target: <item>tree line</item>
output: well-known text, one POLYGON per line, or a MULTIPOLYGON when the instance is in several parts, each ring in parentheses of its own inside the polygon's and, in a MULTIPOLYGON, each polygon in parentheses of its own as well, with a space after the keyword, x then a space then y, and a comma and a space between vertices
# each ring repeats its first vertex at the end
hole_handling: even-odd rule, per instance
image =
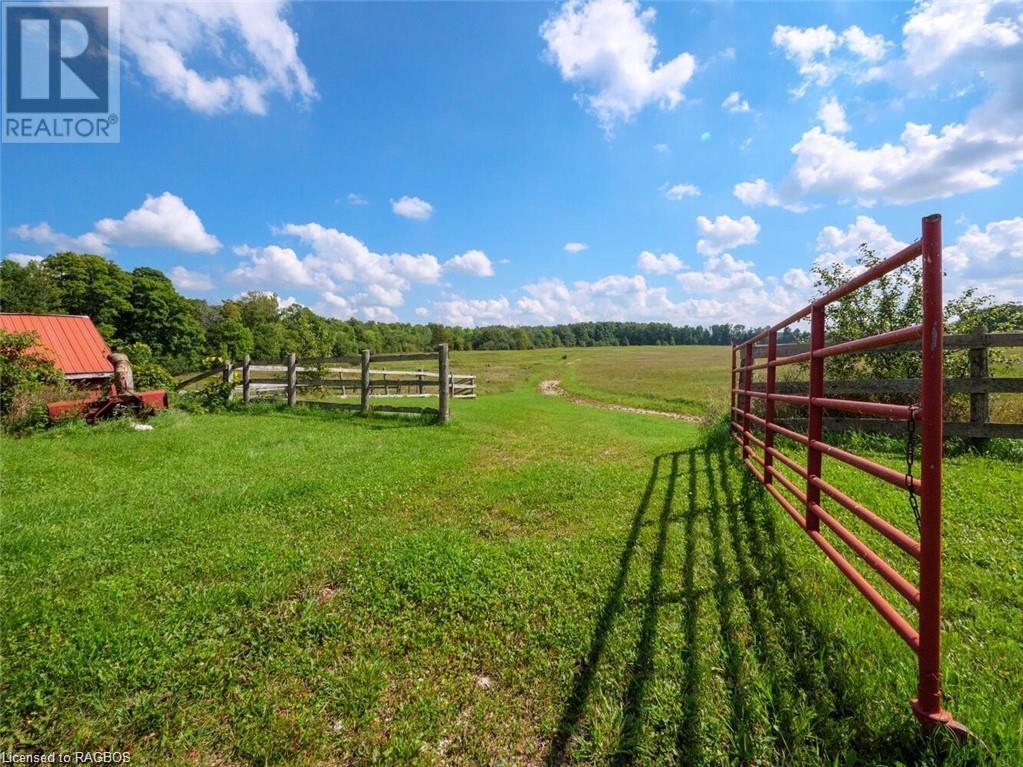
MULTIPOLYGON (((129 271, 99 255, 63 252, 22 265, 8 259, 0 263, 0 308, 6 312, 79 314, 90 316, 112 349, 148 347, 153 359, 175 373, 199 368, 212 358, 239 358, 246 353, 257 359, 279 359, 291 352, 308 357, 329 357, 355 354, 364 347, 383 352, 426 351, 446 342, 455 350, 502 350, 592 346, 657 345, 726 345, 759 330, 741 325, 678 326, 667 323, 613 322, 585 322, 544 326, 492 326, 469 328, 436 324, 391 323, 322 317, 301 304, 281 308, 276 295, 256 292, 214 304, 180 295, 169 278, 157 269, 142 267, 129 271)), ((801 333, 786 333, 782 341, 802 341, 801 333)))

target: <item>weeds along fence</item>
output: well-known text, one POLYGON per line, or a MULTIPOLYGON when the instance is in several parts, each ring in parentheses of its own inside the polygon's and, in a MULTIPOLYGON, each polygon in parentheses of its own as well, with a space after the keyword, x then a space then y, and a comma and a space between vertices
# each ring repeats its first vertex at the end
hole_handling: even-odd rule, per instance
POLYGON ((968 732, 943 708, 941 689, 941 598, 942 444, 944 417, 942 254, 940 215, 923 218, 921 239, 836 288, 769 329, 732 348, 731 427, 746 467, 916 654, 918 663, 917 691, 911 705, 922 726, 929 731, 941 726, 961 737, 968 732), (880 334, 829 345, 824 337, 827 306, 917 258, 921 258, 923 323, 880 334), (826 364, 827 358, 919 342, 922 358, 917 401, 910 405, 827 397, 826 364), (907 431, 907 464, 903 472, 824 442, 825 411, 888 419, 907 431), (824 457, 844 463, 892 485, 907 495, 918 524, 918 539, 860 503, 824 477, 824 457), (859 538, 839 517, 839 508, 888 541, 893 555, 906 554, 919 571, 915 584, 859 538), (779 330, 810 317, 810 345, 805 351, 781 354, 777 342, 779 330), (802 394, 779 392, 777 373, 780 367, 809 362, 808 393, 802 394), (775 413, 779 403, 806 409, 805 434, 778 422, 775 413), (897 610, 872 582, 876 578, 887 584, 907 606, 897 610), (869 578, 848 560, 834 543, 849 549, 874 573, 869 578), (919 476, 913 476, 914 432, 921 432, 919 476), (790 454, 801 447, 807 449, 805 466, 790 454), (766 340, 766 357, 757 362, 756 346, 766 340), (767 376, 761 387, 752 385, 756 370, 767 376), (906 608, 917 620, 905 617, 906 608))
POLYGON ((302 402, 322 407, 355 410, 367 414, 372 410, 376 412, 436 414, 440 423, 450 420, 450 399, 477 398, 476 376, 450 372, 448 346, 442 343, 436 352, 384 353, 374 354, 369 350, 363 350, 360 355, 328 358, 299 358, 294 354, 288 355, 286 362, 251 359, 248 355, 240 361, 229 362, 179 383, 178 389, 220 373, 224 382, 235 382, 234 393, 246 403, 258 398, 284 395, 289 405, 296 405, 300 392, 321 391, 337 398, 359 397, 359 404, 353 404, 308 400, 302 402), (371 405, 371 399, 404 399, 437 398, 437 408, 396 405, 371 405), (373 368, 374 364, 413 362, 436 361, 438 370, 402 370, 373 368))

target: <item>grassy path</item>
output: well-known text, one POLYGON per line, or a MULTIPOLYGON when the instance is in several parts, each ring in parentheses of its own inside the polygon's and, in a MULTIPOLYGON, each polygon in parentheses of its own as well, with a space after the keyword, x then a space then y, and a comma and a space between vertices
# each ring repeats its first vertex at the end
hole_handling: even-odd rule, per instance
MULTIPOLYGON (((456 420, 448 429, 313 413, 161 417, 149 434, 102 427, 3 443, 1 738, 6 749, 132 748, 137 764, 604 764, 766 765, 970 763, 975 754, 921 744, 906 703, 913 686, 912 656, 779 511, 765 504, 731 460, 731 448, 705 441, 695 425, 586 407, 536 393, 534 383, 456 406, 456 420)), ((1022 763, 1018 725, 1023 662, 1018 620, 1023 590, 1019 506, 1012 499, 1023 478, 1020 465, 976 459, 950 461, 948 684, 955 712, 985 738, 1002 765, 1022 763)), ((864 483, 856 492, 892 516, 906 511, 864 483)))

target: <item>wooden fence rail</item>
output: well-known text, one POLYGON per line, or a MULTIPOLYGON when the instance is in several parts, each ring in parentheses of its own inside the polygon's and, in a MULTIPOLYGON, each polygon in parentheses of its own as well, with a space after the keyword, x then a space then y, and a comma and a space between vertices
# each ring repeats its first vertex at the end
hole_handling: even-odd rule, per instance
MULTIPOLYGON (((1023 332, 992 333, 982 328, 974 333, 944 336, 944 350, 967 350, 969 355, 969 377, 944 379, 945 394, 970 394, 970 416, 968 422, 948 421, 944 422, 944 434, 949 437, 967 438, 979 446, 992 437, 1023 439, 1023 423, 1003 423, 991 422, 990 394, 1023 394, 1023 377, 990 377, 989 349, 1023 347, 1023 332)), ((919 391, 920 379, 916 378, 888 379, 829 380, 824 383, 824 396, 842 399, 867 395, 913 395, 919 391)), ((906 430, 905 424, 878 418, 824 418, 824 426, 833 430, 855 430, 896 434, 906 430)), ((784 394, 806 394, 806 381, 776 382, 775 391, 784 394)), ((779 358, 808 352, 809 344, 778 344, 776 353, 779 358)), ((895 351, 919 351, 920 340, 885 347, 879 350, 888 353, 895 351)), ((784 426, 801 428, 805 425, 805 418, 778 419, 784 426)), ((767 345, 760 345, 753 348, 753 358, 767 358, 767 345)), ((764 391, 766 382, 753 382, 752 389, 764 391)))
POLYGON ((376 354, 364 349, 359 357, 298 358, 293 354, 288 355, 287 362, 251 359, 248 355, 239 362, 227 362, 223 366, 192 377, 178 385, 179 389, 220 372, 224 382, 235 381, 235 370, 241 369, 241 399, 248 404, 256 395, 285 393, 289 406, 295 405, 300 391, 312 389, 340 390, 339 397, 360 396, 360 405, 337 403, 312 403, 326 408, 355 409, 368 414, 371 398, 416 398, 437 397, 438 408, 399 406, 378 406, 373 408, 377 412, 436 413, 441 423, 450 420, 449 399, 476 398, 476 376, 451 373, 448 364, 448 346, 444 343, 433 353, 396 353, 376 354), (371 369, 372 363, 415 361, 438 360, 438 371, 416 370, 371 369), (356 362, 359 367, 349 367, 356 362))

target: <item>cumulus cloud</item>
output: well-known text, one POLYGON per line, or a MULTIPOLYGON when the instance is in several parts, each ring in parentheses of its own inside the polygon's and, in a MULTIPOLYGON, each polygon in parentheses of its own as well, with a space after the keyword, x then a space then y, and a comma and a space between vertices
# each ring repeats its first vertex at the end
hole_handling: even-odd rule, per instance
POLYGON ((748 101, 743 99, 739 91, 733 91, 724 99, 721 105, 723 109, 731 113, 745 113, 750 111, 750 107, 748 101))
POLYGON ((318 97, 316 87, 298 53, 298 36, 283 17, 287 4, 282 0, 269 0, 264 2, 205 3, 201 2, 133 3, 123 9, 121 38, 124 48, 143 75, 151 81, 158 91, 196 111, 207 114, 216 114, 241 111, 261 115, 267 113, 267 98, 274 93, 306 104, 318 97))
POLYGON ((186 292, 203 292, 211 290, 214 287, 213 282, 209 274, 190 270, 182 266, 176 266, 170 270, 168 275, 175 286, 179 291, 186 292))
POLYGON ((869 35, 857 26, 851 26, 841 33, 836 32, 826 25, 807 28, 777 25, 771 38, 774 46, 781 48, 788 59, 797 65, 803 81, 791 91, 794 96, 802 97, 812 85, 827 86, 843 73, 859 78, 866 77, 871 67, 884 58, 890 45, 882 35, 869 35))
POLYGON ((822 100, 817 115, 818 120, 822 123, 825 131, 830 134, 841 134, 849 131, 850 127, 846 119, 846 115, 844 109, 835 97, 831 97, 822 100))
POLYGON ((358 206, 368 205, 368 200, 363 195, 353 192, 347 193, 346 199, 349 205, 358 206))
POLYGON ((713 221, 701 215, 697 219, 697 229, 701 237, 697 243, 696 249, 699 254, 712 256, 719 254, 728 249, 743 245, 755 244, 761 226, 750 216, 743 216, 738 219, 734 219, 726 215, 719 215, 713 221))
POLYGON ((403 196, 397 200, 391 200, 392 211, 397 215, 414 220, 427 220, 433 215, 434 209, 430 203, 418 197, 412 196, 403 196))
POLYGON ((42 261, 44 257, 40 256, 15 252, 9 252, 5 257, 6 260, 10 260, 22 266, 26 266, 30 263, 42 261))
POLYGON ((955 292, 967 287, 975 287, 982 294, 989 294, 1002 301, 1023 301, 1023 216, 988 223, 983 229, 973 224, 943 252, 944 263, 949 273, 949 289, 955 292))
POLYGON ((104 218, 96 223, 95 228, 98 235, 108 243, 131 246, 168 247, 188 252, 215 253, 221 246, 220 240, 206 232, 202 222, 196 213, 185 205, 182 199, 166 191, 158 197, 148 196, 142 206, 129 212, 121 219, 104 218))
POLYGON ((865 245, 882 258, 900 251, 908 244, 897 239, 888 228, 868 216, 859 216, 844 229, 833 225, 822 228, 818 235, 816 243, 818 255, 816 261, 822 264, 839 263, 851 268, 860 252, 861 245, 865 245))
POLYGON ((301 256, 295 249, 274 244, 262 247, 238 246, 234 250, 242 259, 229 276, 232 281, 256 288, 300 287, 317 290, 321 302, 314 308, 331 316, 346 318, 352 316, 383 321, 397 316, 393 309, 404 304, 405 296, 412 286, 436 284, 446 270, 456 271, 475 276, 490 276, 493 272, 492 263, 482 250, 470 250, 442 264, 433 254, 377 253, 356 237, 336 229, 312 222, 304 224, 287 224, 273 230, 277 236, 295 238, 311 251, 301 256))
POLYGON ((735 259, 729 252, 721 255, 712 255, 707 258, 701 271, 689 271, 678 274, 676 278, 685 291, 693 292, 716 293, 727 290, 762 288, 764 283, 752 270, 754 263, 735 259))
POLYGON ((659 104, 662 109, 673 109, 683 98, 683 89, 695 72, 696 60, 690 53, 681 53, 666 62, 655 64, 658 52, 657 41, 651 31, 656 13, 653 8, 642 9, 636 0, 568 0, 539 28, 546 45, 547 57, 558 69, 563 79, 580 88, 578 97, 595 114, 607 133, 612 132, 617 122, 628 120, 648 105, 659 104))
POLYGON ((652 252, 648 251, 642 251, 637 259, 636 268, 640 271, 652 274, 669 274, 681 270, 684 266, 680 259, 673 253, 668 252, 664 253, 659 256, 652 252))
MULTIPOLYGON (((791 150, 796 159, 787 176, 759 196, 788 206, 810 197, 835 197, 869 206, 879 202, 901 204, 944 197, 998 186, 1004 176, 1023 166, 1023 77, 1023 24, 1018 3, 975 2, 960 3, 937 0, 914 5, 903 28, 902 56, 870 68, 865 77, 883 79, 908 93, 965 82, 982 84, 988 92, 986 99, 967 113, 964 120, 939 127, 907 121, 898 140, 866 148, 840 136, 827 125, 806 131, 791 150)), ((862 58, 883 59, 887 45, 846 35, 846 44, 862 58)), ((827 34, 815 35, 816 43, 794 48, 796 60, 803 61, 803 51, 816 50, 825 55, 827 34)))
POLYGON ((446 324, 462 326, 474 326, 488 324, 508 324, 512 323, 511 302, 503 296, 497 299, 466 299, 457 297, 433 303, 434 310, 438 317, 446 324))
POLYGON ((665 154, 670 152, 670 145, 663 143, 659 143, 654 145, 654 149, 657 153, 665 154))
POLYGON ((452 258, 443 264, 445 269, 456 271, 478 277, 489 277, 494 275, 494 270, 491 261, 483 251, 474 249, 452 258))
POLYGON ((664 187, 664 196, 670 200, 680 200, 686 197, 699 197, 701 193, 699 188, 693 184, 683 183, 673 185, 664 187))
POLYGON ((73 251, 97 254, 105 254, 109 252, 109 246, 95 233, 88 233, 77 236, 73 236, 54 231, 47 222, 42 222, 34 226, 24 224, 11 228, 11 233, 21 239, 30 241, 44 246, 52 251, 73 251))
POLYGON ((590 247, 587 243, 579 242, 567 242, 564 246, 564 251, 571 253, 578 253, 586 250, 590 247))
POLYGON ((305 264, 292 249, 273 245, 262 247, 253 247, 242 245, 233 249, 235 253, 248 259, 231 272, 229 276, 233 281, 254 286, 259 285, 275 286, 279 284, 294 286, 311 286, 316 283, 307 269, 305 264))
POLYGON ((93 231, 77 236, 68 235, 55 231, 46 221, 34 226, 23 224, 10 230, 15 236, 44 246, 53 251, 72 251, 102 254, 109 253, 113 244, 135 247, 162 247, 196 253, 213 253, 220 249, 221 243, 216 237, 208 233, 198 215, 179 197, 167 191, 158 197, 148 196, 140 207, 129 212, 121 219, 105 218, 95 222, 93 231))

